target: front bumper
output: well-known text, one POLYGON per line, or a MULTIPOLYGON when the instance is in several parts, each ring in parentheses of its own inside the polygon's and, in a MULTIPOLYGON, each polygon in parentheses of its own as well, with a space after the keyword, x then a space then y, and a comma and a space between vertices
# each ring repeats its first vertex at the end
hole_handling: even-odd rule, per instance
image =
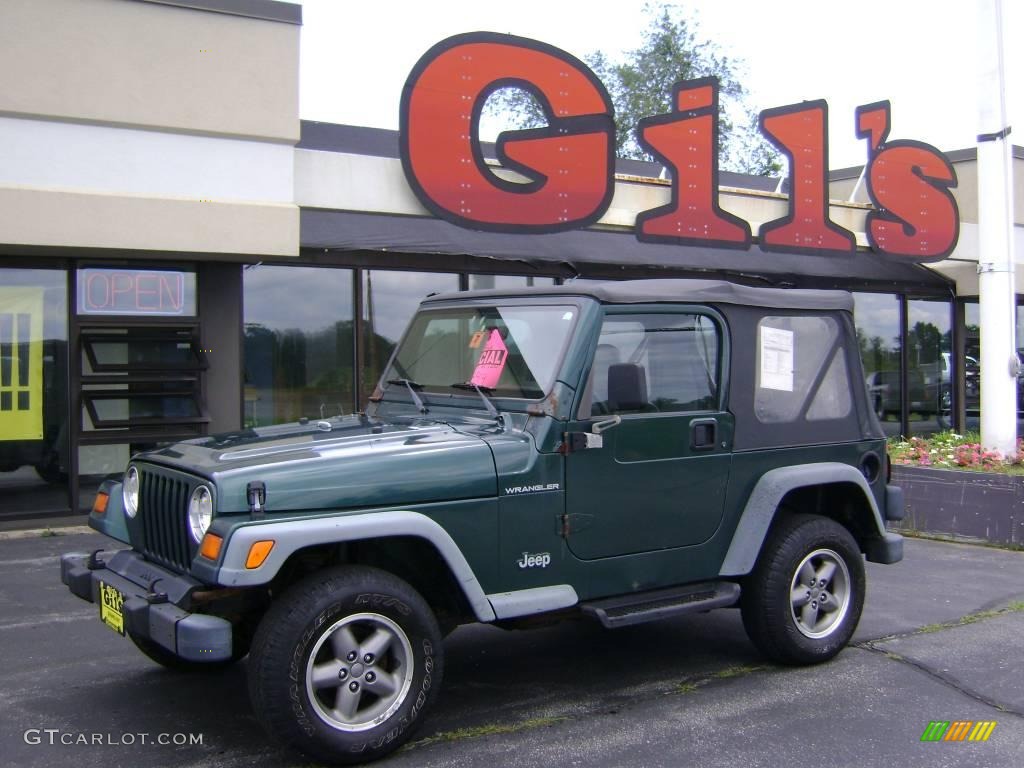
POLYGON ((77 596, 89 602, 100 604, 100 582, 118 590, 125 597, 122 609, 125 630, 128 634, 150 640, 184 660, 204 662, 229 660, 232 655, 232 625, 228 620, 214 616, 189 612, 178 606, 187 602, 191 593, 203 586, 200 582, 171 572, 144 559, 138 552, 122 549, 106 562, 99 560, 92 562, 89 554, 69 553, 61 556, 61 581, 77 596))
POLYGON ((898 486, 889 485, 886 487, 885 504, 885 520, 897 522, 904 519, 905 511, 905 502, 903 488, 898 486))
POLYGON ((886 531, 882 538, 869 540, 866 545, 865 552, 866 559, 870 562, 885 564, 892 564, 903 560, 903 546, 904 540, 901 535, 886 531))

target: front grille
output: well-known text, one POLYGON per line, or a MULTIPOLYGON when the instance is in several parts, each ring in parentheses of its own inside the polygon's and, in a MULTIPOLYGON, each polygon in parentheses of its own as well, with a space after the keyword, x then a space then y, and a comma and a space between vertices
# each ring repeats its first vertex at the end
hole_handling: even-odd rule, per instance
POLYGON ((142 524, 142 550, 146 557, 162 565, 184 571, 189 570, 193 547, 188 531, 188 504, 193 485, 186 479, 149 467, 138 466, 140 481, 139 519, 142 524))

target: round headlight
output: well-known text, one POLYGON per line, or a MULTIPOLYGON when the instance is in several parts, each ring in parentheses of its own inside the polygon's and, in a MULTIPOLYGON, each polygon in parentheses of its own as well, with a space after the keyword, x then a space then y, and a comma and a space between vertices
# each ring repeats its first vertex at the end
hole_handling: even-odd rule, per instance
POLYGON ((135 517, 138 511, 139 489, 139 475, 136 467, 130 466, 124 476, 122 485, 124 506, 126 514, 131 518, 135 517))
POLYGON ((213 512, 213 501, 210 489, 204 485, 200 485, 193 492, 189 501, 188 516, 191 535, 196 543, 200 543, 212 520, 213 512))

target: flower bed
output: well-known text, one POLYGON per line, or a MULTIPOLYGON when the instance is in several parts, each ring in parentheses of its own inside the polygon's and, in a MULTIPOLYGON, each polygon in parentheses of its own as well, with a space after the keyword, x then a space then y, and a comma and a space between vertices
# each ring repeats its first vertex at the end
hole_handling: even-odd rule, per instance
POLYGON ((962 470, 1024 475, 1024 440, 1018 440, 1016 452, 1005 458, 1000 452, 982 449, 979 434, 970 432, 961 435, 948 430, 928 437, 892 438, 887 445, 893 466, 905 465, 919 467, 962 470))
POLYGON ((996 451, 986 451, 981 447, 978 433, 957 434, 947 431, 926 438, 894 439, 889 441, 888 449, 892 462, 892 482, 905 490, 906 518, 892 527, 910 533, 915 532, 955 539, 1020 547, 1024 540, 1024 443, 1019 440, 1016 453, 1006 458, 996 451))

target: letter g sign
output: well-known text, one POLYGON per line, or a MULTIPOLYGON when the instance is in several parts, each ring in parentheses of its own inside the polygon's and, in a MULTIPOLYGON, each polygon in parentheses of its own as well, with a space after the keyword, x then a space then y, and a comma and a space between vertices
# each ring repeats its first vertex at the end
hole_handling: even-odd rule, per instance
POLYGON ((505 232, 552 232, 580 228, 597 221, 609 206, 614 189, 614 113, 607 91, 587 65, 557 48, 525 38, 481 32, 452 36, 431 48, 414 67, 403 88, 400 119, 401 159, 407 180, 423 205, 434 214, 464 228, 505 232), (499 136, 496 149, 501 164, 527 177, 524 183, 501 178, 487 167, 479 143, 479 122, 485 102, 495 90, 512 86, 529 91, 545 109, 548 127, 504 132, 499 136))

